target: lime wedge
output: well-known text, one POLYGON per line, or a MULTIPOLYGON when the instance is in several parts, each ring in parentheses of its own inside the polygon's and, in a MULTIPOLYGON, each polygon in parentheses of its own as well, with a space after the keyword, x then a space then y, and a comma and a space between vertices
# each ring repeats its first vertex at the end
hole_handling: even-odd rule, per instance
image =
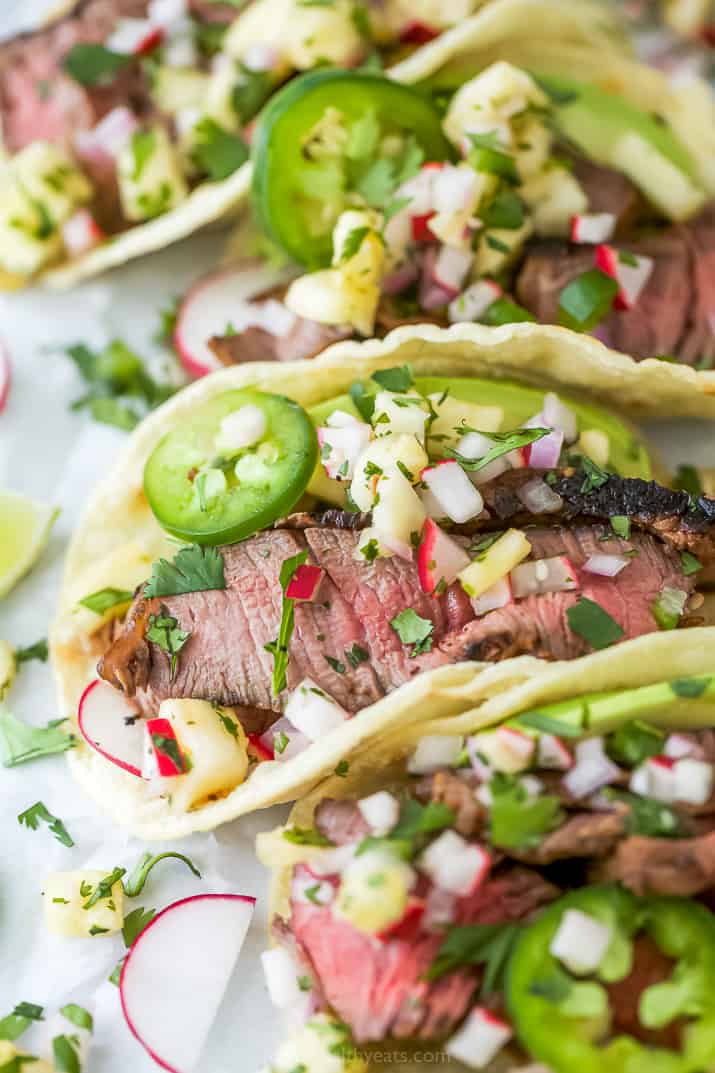
POLYGON ((4 597, 27 571, 33 566, 46 544, 53 524, 59 512, 58 508, 37 502, 17 493, 0 491, 0 598, 4 597))

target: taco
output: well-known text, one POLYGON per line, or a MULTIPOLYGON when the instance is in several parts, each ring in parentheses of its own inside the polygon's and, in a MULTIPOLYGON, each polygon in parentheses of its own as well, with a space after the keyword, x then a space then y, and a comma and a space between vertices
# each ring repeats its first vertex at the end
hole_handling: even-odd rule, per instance
POLYGON ((454 721, 434 721, 427 737, 419 724, 363 753, 294 808, 286 826, 258 837, 258 854, 273 873, 271 931, 274 948, 263 956, 269 994, 296 1029, 270 1066, 271 1073, 288 1073, 304 1064, 313 1073, 363 1073, 390 1063, 406 1072, 429 1066, 514 1073, 518 1070, 697 1073, 715 1062, 715 916, 712 911, 715 885, 715 686, 712 641, 701 631, 702 645, 674 651, 644 675, 634 661, 614 671, 616 651, 570 665, 531 677, 454 721))
POLYGON ((61 5, 50 25, 0 44, 0 148, 5 164, 0 179, 3 208, 0 217, 0 286, 17 287, 49 269, 52 283, 66 285, 178 240, 221 217, 243 201, 249 189, 248 142, 254 118, 274 89, 294 73, 324 63, 355 66, 374 53, 375 58, 407 54, 455 20, 468 16, 477 0, 465 0, 446 15, 433 3, 405 5, 394 0, 376 10, 342 0, 320 5, 301 4, 298 0, 257 0, 239 14, 235 4, 198 0, 79 0, 61 5))
MULTIPOLYGON (((391 70, 389 79, 373 72, 319 71, 301 76, 276 95, 262 115, 252 144, 254 209, 265 232, 304 272, 298 278, 253 296, 252 314, 234 331, 229 292, 208 286, 200 291, 202 305, 213 301, 214 365, 253 360, 312 357, 336 340, 383 334, 398 325, 421 322, 498 325, 537 321, 589 332, 626 357, 613 359, 617 370, 639 361, 642 405, 654 412, 715 414, 715 335, 713 325, 715 265, 715 104, 705 84, 676 91, 663 77, 616 50, 547 36, 548 20, 559 7, 537 5, 545 28, 534 38, 527 3, 502 0, 486 7, 471 28, 452 30, 391 70)), ((611 385, 593 384, 622 405, 615 376, 611 385)), ((565 382, 574 384, 578 369, 563 369, 565 382)))
POLYGON ((515 369, 542 365, 557 350, 565 362, 593 361, 590 342, 577 334, 527 324, 518 330, 473 328, 471 341, 411 331, 307 363, 257 364, 227 370, 188 387, 141 425, 93 497, 71 545, 52 646, 63 714, 78 721, 85 740, 69 757, 74 773, 120 821, 157 838, 209 827, 278 799, 289 800, 348 755, 355 744, 432 708, 435 714, 463 701, 450 688, 468 681, 479 691, 483 662, 500 662, 499 680, 520 673, 518 655, 563 661, 615 644, 625 651, 636 638, 645 659, 660 630, 703 623, 703 595, 697 590, 713 568, 714 501, 669 489, 652 480, 653 462, 629 425, 593 404, 504 379, 515 369), (98 667, 101 680, 79 704, 98 667))

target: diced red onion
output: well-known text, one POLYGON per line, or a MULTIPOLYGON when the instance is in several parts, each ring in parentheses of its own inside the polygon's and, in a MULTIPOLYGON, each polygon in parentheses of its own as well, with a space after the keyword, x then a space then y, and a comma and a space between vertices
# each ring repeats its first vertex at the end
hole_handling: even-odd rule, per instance
POLYGON ((538 469, 554 469, 558 464, 564 440, 564 433, 559 429, 555 429, 547 435, 531 444, 528 449, 529 453, 528 464, 532 467, 538 469))
POLYGON ((622 556, 606 554, 595 554, 590 556, 583 565, 582 569, 587 572, 597 575, 607 577, 615 577, 629 564, 630 560, 622 556))
POLYGON ((517 496, 530 513, 537 514, 555 513, 561 510, 563 506, 563 500, 542 478, 536 477, 517 489, 517 496))
POLYGON ((423 259, 419 290, 419 304, 422 309, 428 311, 441 308, 449 303, 454 296, 454 291, 445 289, 437 284, 434 279, 434 269, 437 256, 436 247, 430 246, 425 252, 423 259))
POLYGON ((442 244, 439 248, 432 273, 434 284, 441 289, 451 292, 450 298, 454 298, 459 292, 473 262, 474 253, 470 250, 464 250, 442 244))
POLYGON ((575 751, 575 766, 564 776, 563 784, 572 796, 579 798, 587 797, 620 777, 620 770, 605 753, 603 739, 599 736, 577 743, 575 751))
POLYGON ((283 762, 293 759, 306 749, 310 744, 310 740, 296 729, 294 725, 285 717, 281 717, 259 738, 262 747, 273 753, 274 759, 279 762, 283 762), (286 739, 283 749, 276 748, 276 743, 281 744, 286 739))
POLYGON ((413 261, 407 261, 391 272, 386 274, 382 281, 381 286, 382 290, 388 295, 395 295, 400 293, 416 281, 419 274, 417 264, 413 261))
POLYGON ((558 429, 562 431, 565 443, 571 443, 576 441, 578 437, 578 422, 575 414, 554 392, 550 392, 545 395, 542 411, 544 422, 543 427, 558 429))
POLYGON ((513 568, 510 575, 514 599, 521 599, 529 596, 562 591, 572 591, 579 588, 576 572, 570 561, 564 555, 525 562, 513 568))

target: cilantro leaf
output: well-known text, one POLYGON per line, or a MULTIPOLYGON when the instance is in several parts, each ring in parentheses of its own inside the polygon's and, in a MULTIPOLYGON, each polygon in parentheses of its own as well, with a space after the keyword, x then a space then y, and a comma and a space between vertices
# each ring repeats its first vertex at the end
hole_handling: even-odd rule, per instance
POLYGON ((607 800, 627 805, 629 810, 625 828, 629 834, 660 838, 682 838, 686 832, 682 819, 675 810, 656 800, 611 787, 607 787, 601 792, 607 800))
POLYGON ((83 903, 83 909, 88 910, 100 901, 112 898, 112 888, 117 882, 121 881, 127 870, 122 867, 117 867, 99 881, 93 889, 90 885, 90 892, 87 901, 83 903))
POLYGON ((0 743, 2 743, 4 756, 3 762, 5 767, 10 767, 39 758, 64 752, 76 745, 76 739, 60 727, 67 721, 63 719, 52 721, 43 727, 32 727, 20 721, 6 709, 0 707, 0 743))
POLYGON ((497 327, 506 324, 526 322, 535 322, 536 318, 525 308, 508 298, 500 297, 491 303, 480 319, 485 325, 497 327))
POLYGON ((342 264, 351 259, 358 253, 363 242, 371 230, 366 226, 353 228, 346 237, 341 250, 340 263, 342 264))
POLYGON ((484 965, 484 972, 481 993, 483 997, 502 990, 505 969, 515 943, 521 932, 521 924, 512 922, 501 924, 473 924, 450 927, 427 974, 428 979, 435 980, 461 967, 484 965))
POLYGON ((81 1073, 81 1066, 77 1047, 71 1038, 63 1034, 56 1037, 52 1040, 54 1063, 57 1073, 81 1073))
POLYGON ((122 935, 127 948, 131 947, 138 936, 151 921, 157 913, 155 909, 145 909, 142 907, 137 907, 125 916, 122 931, 122 935))
MULTIPOLYGON (((463 457, 456 451, 452 450, 448 451, 449 456, 457 459, 463 468, 470 471, 478 471, 495 459, 513 450, 529 445, 550 434, 551 430, 541 428, 519 429, 501 433, 497 432, 480 432, 495 444, 481 459, 476 460, 463 457)), ((469 429, 465 425, 465 431, 477 431, 469 429)))
POLYGON ((221 181, 231 175, 247 161, 249 154, 248 147, 241 137, 227 131, 212 119, 206 116, 194 128, 195 142, 192 152, 192 156, 201 171, 207 174, 211 181, 221 181))
POLYGON ((12 1012, 0 1020, 0 1040, 15 1041, 26 1031, 32 1021, 38 1021, 43 1020, 43 1007, 32 1003, 22 1002, 16 1006, 12 1012))
POLYGON ((373 415, 375 407, 375 400, 373 396, 368 393, 364 385, 359 381, 352 384, 349 389, 349 394, 354 404, 364 421, 369 422, 373 415))
POLYGON ((696 499, 703 494, 703 489, 701 479, 697 467, 690 465, 684 464, 677 467, 674 483, 675 488, 686 492, 691 496, 696 499))
POLYGON ((345 650, 345 657, 353 668, 357 668, 360 664, 369 660, 369 652, 356 643, 354 643, 350 650, 345 650))
POLYGON ((523 784, 512 776, 497 772, 490 781, 489 788, 492 796, 491 813, 491 840, 494 846, 509 849, 526 849, 538 846, 544 836, 558 826, 563 816, 558 798, 545 794, 530 796, 523 784))
POLYGON ((413 386, 414 382, 412 367, 408 365, 398 366, 374 372, 370 378, 386 391, 401 393, 407 392, 413 386))
POLYGON ((48 643, 46 637, 29 646, 15 650, 15 661, 19 664, 33 660, 38 660, 42 662, 46 662, 48 658, 48 643))
POLYGON ((570 629, 576 634, 584 639, 593 649, 600 650, 608 647, 622 638, 624 632, 621 626, 597 603, 585 597, 579 597, 575 605, 567 609, 567 617, 570 629))
POLYGON ((151 577, 144 587, 144 594, 147 598, 169 596, 209 590, 224 590, 226 586, 223 556, 217 548, 195 544, 179 550, 172 563, 163 558, 153 564, 151 577))
POLYGON ((498 193, 480 214, 481 219, 484 227, 510 230, 520 228, 524 222, 525 214, 523 202, 514 191, 505 190, 498 193))
POLYGON ((140 357, 126 346, 121 340, 113 340, 103 350, 95 352, 81 342, 67 347, 65 353, 75 364, 87 387, 86 393, 72 404, 72 410, 88 409, 94 420, 130 431, 144 415, 170 397, 176 389, 173 385, 160 383, 147 372, 140 357))
POLYGON ((244 125, 250 122, 257 114, 273 90, 273 77, 271 73, 266 71, 255 71, 241 64, 240 69, 240 80, 233 89, 231 97, 232 107, 244 125))
POLYGON ((516 185, 520 182, 519 174, 513 157, 500 142, 496 130, 484 133, 468 133, 467 137, 471 143, 472 147, 467 160, 475 170, 495 175, 507 182, 516 185))
POLYGON ((62 821, 51 813, 42 802, 38 801, 32 806, 19 814, 17 818, 20 825, 25 825, 28 829, 37 830, 41 821, 47 823, 51 832, 57 840, 67 847, 72 847, 74 842, 62 821))
POLYGON ((307 549, 294 556, 290 557, 283 562, 280 572, 280 582, 283 596, 281 620, 277 639, 265 645, 265 649, 274 656, 274 664, 272 680, 273 695, 278 696, 287 684, 287 671, 289 659, 288 650, 294 627, 295 613, 295 601, 285 595, 289 584, 299 566, 306 562, 308 555, 307 549))
POLYGON ((62 66, 66 73, 82 86, 94 86, 110 81, 124 68, 135 59, 134 55, 115 52, 98 43, 77 43, 65 55, 62 66))
POLYGON ((329 846, 334 845, 331 841, 314 828, 303 828, 296 826, 286 828, 283 832, 283 838, 290 843, 298 845, 329 846))
POLYGON ((146 634, 148 640, 158 645, 170 657, 171 674, 172 680, 175 676, 178 660, 178 654, 191 636, 191 632, 180 629, 176 618, 168 614, 166 608, 162 607, 160 615, 153 614, 149 615, 149 624, 146 634))
POLYGON ((599 269, 591 269, 570 282, 562 291, 559 300, 560 322, 563 326, 579 331, 589 331, 598 325, 611 311, 614 300, 618 292, 618 283, 599 269))
POLYGON ((85 1030, 91 1033, 93 1030, 93 1018, 89 1011, 75 1003, 69 1003, 60 1008, 60 1014, 77 1027, 85 1030))
POLYGON ((579 491, 583 494, 588 494, 607 483, 610 478, 611 474, 600 467, 588 456, 584 455, 581 460, 581 468, 584 474, 584 478, 579 491))
POLYGON ((169 851, 155 855, 147 851, 140 859, 130 874, 124 882, 124 888, 127 896, 133 898, 138 896, 142 892, 150 872, 159 861, 166 859, 174 859, 182 861, 196 877, 201 878, 201 873, 187 856, 177 852, 169 851))
POLYGON ((88 595, 77 602, 98 615, 103 615, 109 610, 130 603, 133 597, 133 592, 109 587, 88 595))
POLYGON ((400 811, 400 816, 397 824, 390 833, 390 837, 398 840, 403 839, 413 839, 420 835, 433 833, 454 824, 456 819, 455 811, 444 803, 433 801, 423 805, 412 798, 407 798, 402 804, 400 811))
POLYGON ((661 753, 665 734, 659 729, 639 720, 634 720, 621 726, 607 738, 606 749, 608 754, 614 762, 622 766, 633 768, 637 767, 651 757, 661 753))
POLYGON ((410 656, 413 658, 422 653, 431 651, 432 645, 432 636, 434 625, 429 619, 422 618, 411 607, 397 614, 389 623, 397 633, 404 645, 412 644, 413 646, 410 656))
POLYGON ((409 136, 401 153, 393 157, 382 157, 370 162, 356 173, 353 183, 354 190, 363 197, 370 207, 380 209, 389 203, 398 187, 418 173, 424 159, 424 153, 414 137, 409 136))
POLYGON ((625 540, 629 540, 631 529, 631 519, 627 516, 612 516, 610 519, 611 527, 614 533, 621 538, 625 540))

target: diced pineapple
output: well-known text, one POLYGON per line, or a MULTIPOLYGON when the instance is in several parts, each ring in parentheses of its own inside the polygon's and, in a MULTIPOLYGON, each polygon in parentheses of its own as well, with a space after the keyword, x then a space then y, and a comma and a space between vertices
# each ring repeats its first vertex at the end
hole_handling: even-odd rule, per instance
POLYGON ((706 193, 692 183, 687 174, 664 156, 651 144, 636 132, 630 131, 620 137, 612 147, 609 163, 616 169, 628 176, 664 214, 674 220, 684 220, 694 214, 707 200, 706 193))
POLYGON ((355 466, 355 476, 351 484, 350 493, 358 509, 365 511, 372 509, 377 489, 377 479, 383 473, 399 469, 398 462, 417 479, 420 472, 428 463, 427 453, 413 435, 387 435, 373 440, 359 457, 355 466))
POLYGON ((141 221, 154 218, 170 210, 186 198, 189 190, 181 168, 181 159, 178 151, 163 128, 158 127, 136 131, 118 157, 118 181, 123 211, 127 218, 134 221, 141 221))
POLYGON ((446 135, 455 145, 460 146, 465 135, 469 132, 483 132, 497 130, 503 145, 510 145, 512 140, 509 119, 526 109, 530 103, 544 108, 548 102, 546 96, 529 74, 505 61, 498 61, 462 86, 452 99, 443 124, 446 135))
POLYGON ((54 1067, 46 1061, 29 1056, 25 1051, 17 1050, 11 1042, 0 1039, 0 1070, 6 1070, 10 1073, 14 1073, 15 1070, 32 1069, 33 1073, 55 1073, 54 1067))
POLYGON ((541 171, 549 159, 553 138, 552 134, 541 117, 530 116, 525 119, 519 119, 516 123, 515 150, 514 154, 518 171, 522 181, 526 181, 541 171))
POLYGON ((158 716, 168 719, 174 728, 183 753, 189 759, 191 766, 188 773, 172 777, 170 788, 173 806, 182 811, 187 811, 209 800, 225 796, 244 781, 248 770, 247 738, 244 730, 232 708, 216 706, 204 700, 170 699, 161 703, 158 716))
POLYGON ((122 929, 124 918, 124 892, 121 879, 114 883, 108 896, 102 897, 90 908, 83 908, 91 898, 98 884, 106 878, 108 873, 97 870, 52 873, 46 880, 44 886, 44 914, 48 929, 55 934, 71 937, 101 936, 107 934, 115 934, 122 929))
POLYGON ((524 244, 533 232, 533 225, 531 219, 527 217, 520 228, 512 229, 498 229, 492 228, 481 237, 476 252, 473 270, 475 278, 497 276, 514 262, 519 256, 524 244))
POLYGON ((577 444, 577 449, 587 456, 599 466, 604 467, 608 464, 610 453, 610 443, 608 435, 600 429, 593 428, 583 430, 577 444))
POLYGON ((233 23, 224 40, 224 50, 235 59, 244 59, 253 46, 266 44, 267 27, 271 32, 271 42, 287 65, 298 70, 308 70, 320 62, 338 66, 351 66, 364 51, 364 42, 353 17, 353 6, 351 0, 333 0, 328 4, 303 4, 298 0, 255 0, 233 23))
POLYGON ((16 665, 15 652, 12 646, 6 641, 0 639, 0 701, 4 697, 14 680, 16 672, 16 665))
POLYGON ((296 1073, 303 1070, 312 1073, 367 1073, 368 1065, 350 1045, 345 1026, 333 1022, 327 1014, 316 1014, 290 1038, 280 1046, 270 1066, 272 1073, 296 1073))
POLYGON ((457 448, 459 439, 467 430, 474 430, 487 433, 500 431, 504 414, 502 407, 495 406, 484 406, 471 402, 457 399, 449 395, 434 394, 429 397, 437 416, 430 426, 429 435, 430 450, 441 454, 447 447, 457 448))
POLYGON ((402 434, 415 435, 422 443, 425 438, 425 427, 429 414, 424 398, 415 391, 402 394, 388 391, 379 391, 375 399, 375 407, 372 420, 377 436, 391 434, 395 435, 402 434))
POLYGON ((570 171, 563 167, 547 167, 538 174, 530 178, 520 189, 520 194, 531 210, 531 216, 536 234, 546 237, 569 237, 571 222, 573 216, 584 214, 588 211, 589 202, 580 184, 570 171))
POLYGON ((32 143, 12 158, 11 166, 19 184, 31 201, 41 202, 56 225, 65 223, 78 207, 90 200, 92 193, 91 184, 74 162, 62 149, 48 142, 38 141, 32 143))
POLYGON ((373 527, 379 538, 384 538, 389 543, 391 538, 414 548, 419 538, 426 516, 425 508, 412 485, 405 475, 397 469, 393 469, 380 478, 378 486, 379 499, 373 508, 372 515, 373 527))
POLYGON ((459 573, 458 578, 467 594, 473 598, 478 597, 507 575, 512 569, 529 556, 532 548, 523 531, 510 529, 500 537, 486 552, 480 560, 473 561, 459 573))
POLYGON ((26 279, 61 254, 62 242, 60 230, 42 202, 33 201, 19 183, 11 165, 0 165, 0 268, 6 277, 26 279))
POLYGON ((200 71, 188 68, 179 68, 162 65, 154 73, 152 88, 152 96, 161 111, 174 116, 187 109, 202 109, 206 98, 211 77, 200 71))
POLYGON ((403 915, 415 876, 411 867, 389 850, 375 848, 355 857, 344 870, 334 909, 335 915, 348 921, 357 929, 369 934, 378 933, 398 921, 403 915))

